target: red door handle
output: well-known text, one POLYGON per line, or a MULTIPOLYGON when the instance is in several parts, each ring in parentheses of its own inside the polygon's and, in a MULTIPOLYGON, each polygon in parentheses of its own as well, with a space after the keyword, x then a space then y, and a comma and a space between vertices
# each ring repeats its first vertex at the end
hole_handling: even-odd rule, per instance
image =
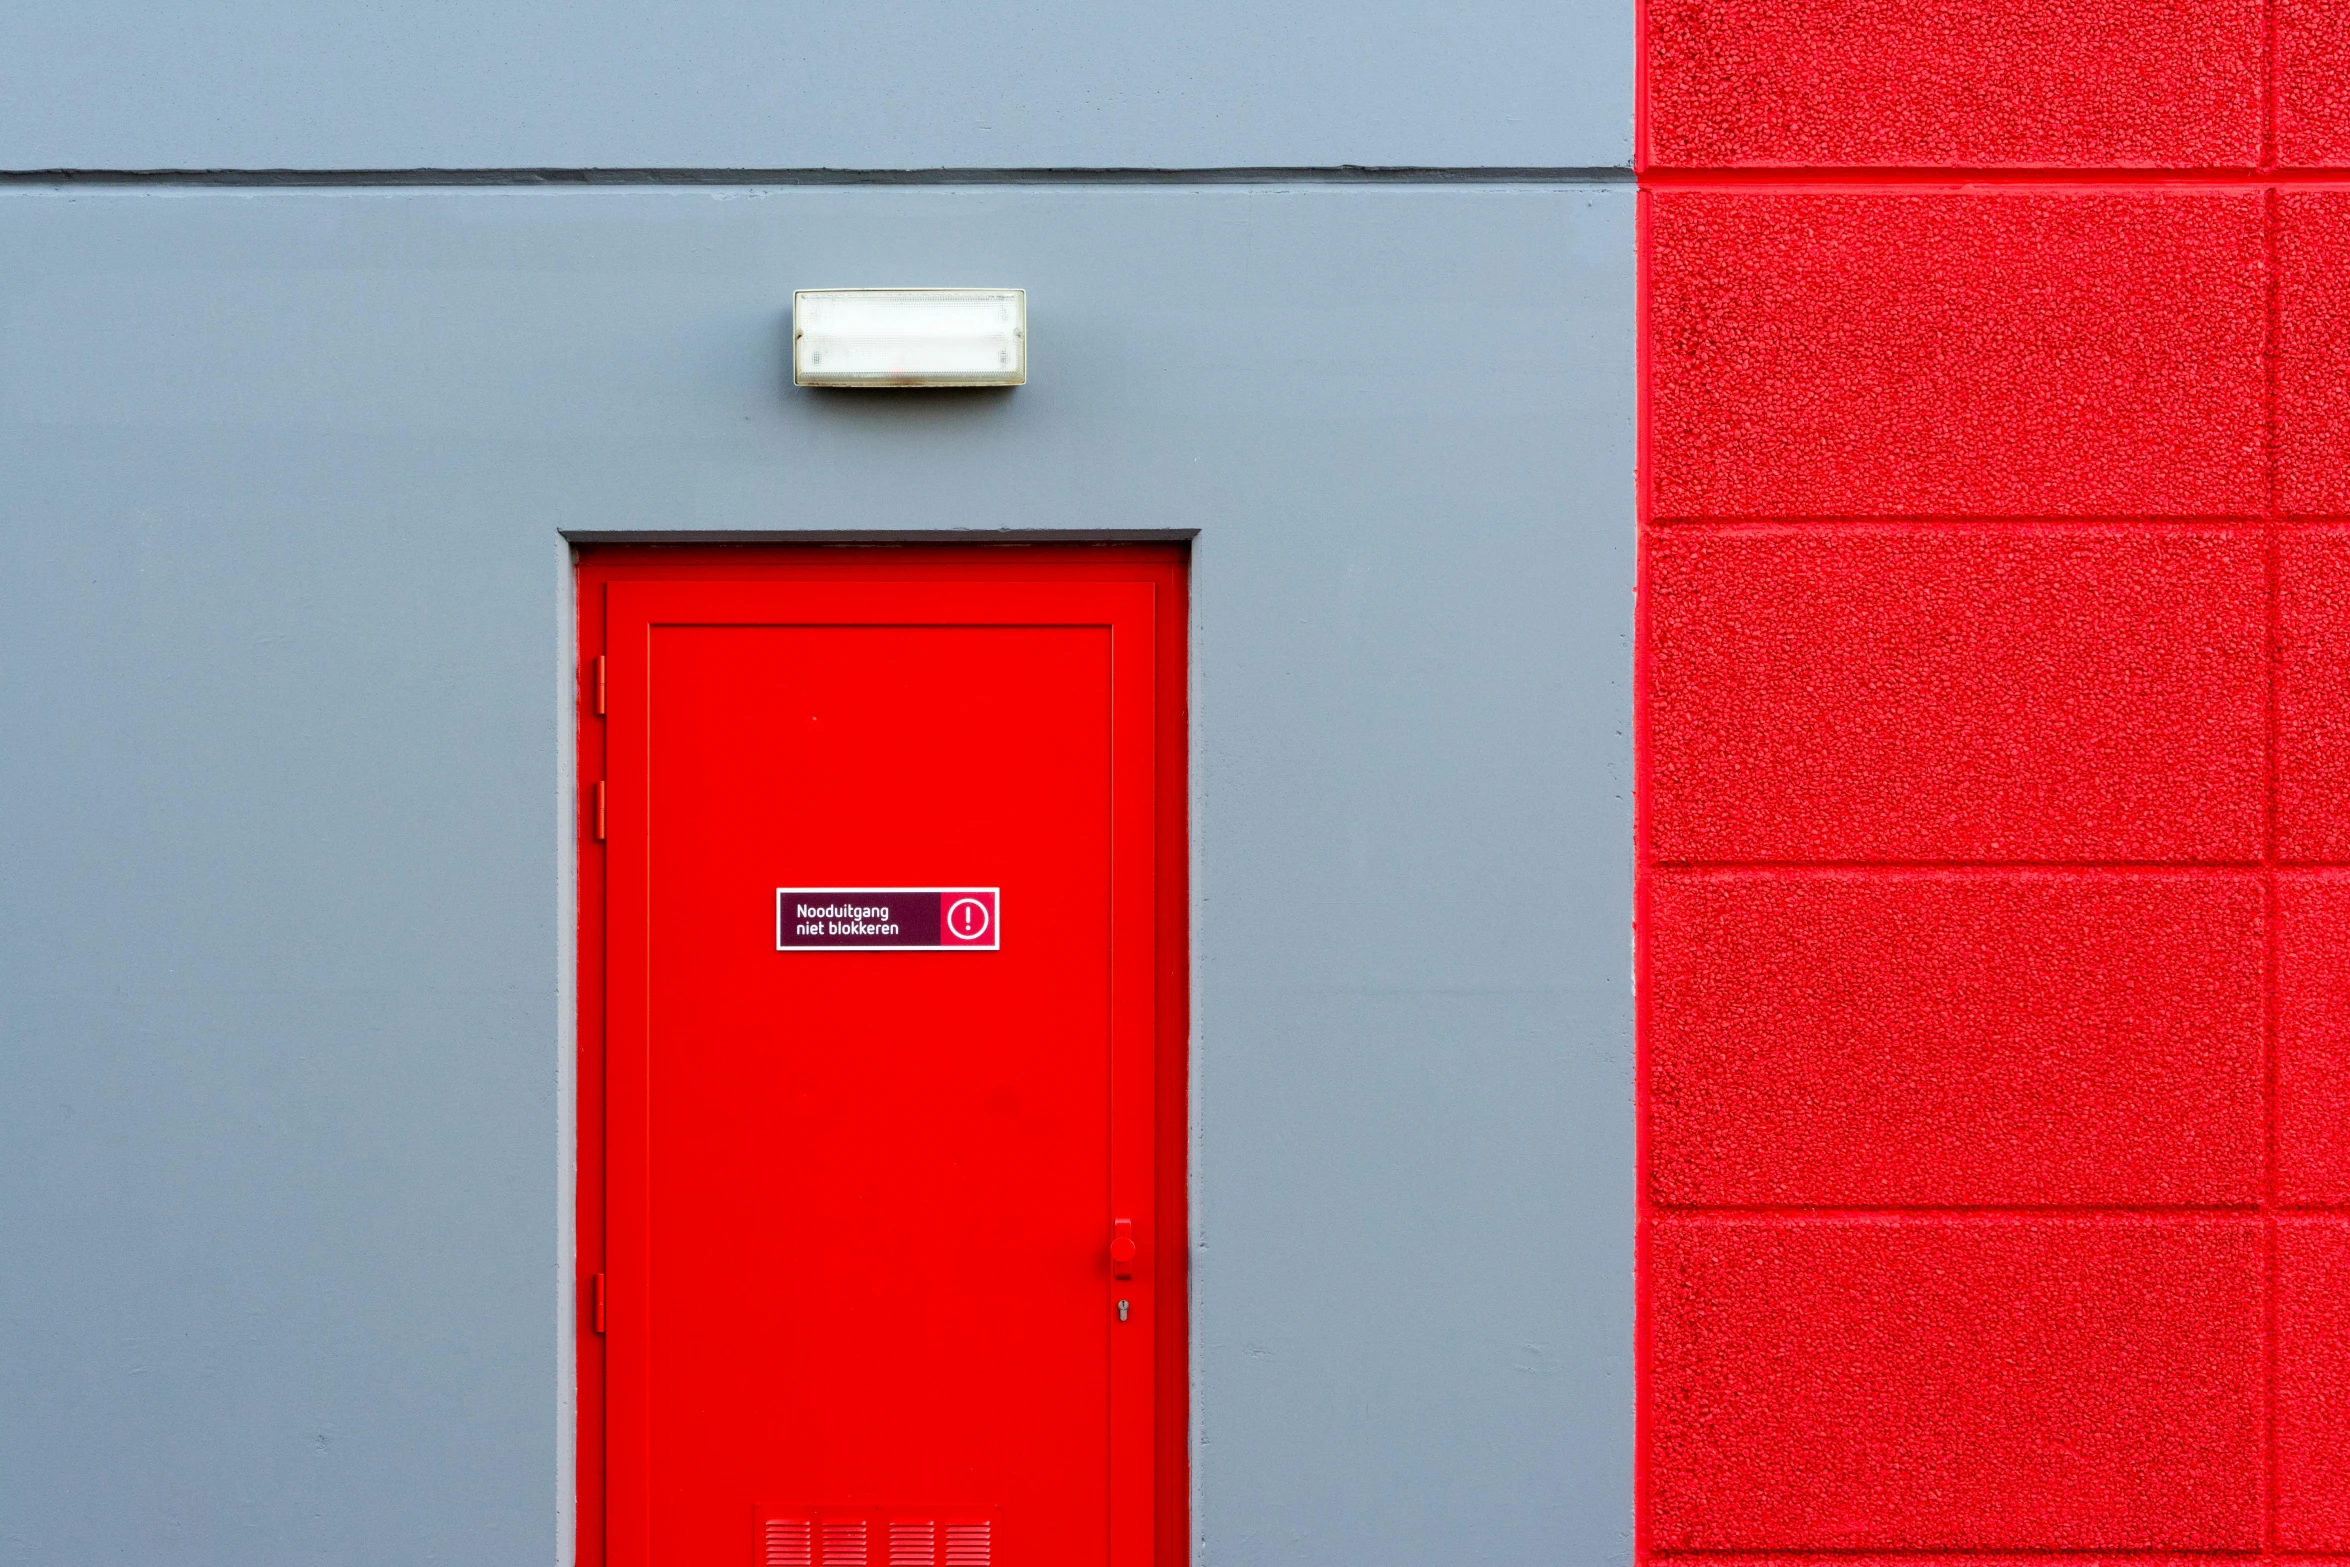
MULTIPOLYGON (((1133 1222, 1129 1219, 1120 1218, 1113 1221, 1110 1257, 1120 1270, 1129 1269, 1137 1255, 1137 1247, 1133 1234, 1133 1222)), ((1126 1276, 1122 1270, 1120 1276, 1126 1276)))

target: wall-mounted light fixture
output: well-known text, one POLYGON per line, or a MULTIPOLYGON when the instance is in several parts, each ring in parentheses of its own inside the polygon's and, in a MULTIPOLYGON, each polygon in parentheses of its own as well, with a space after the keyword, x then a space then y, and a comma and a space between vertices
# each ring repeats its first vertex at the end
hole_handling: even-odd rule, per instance
POLYGON ((851 388, 1020 386, 1027 380, 1027 352, 1024 289, 819 289, 794 292, 793 367, 796 385, 851 388))

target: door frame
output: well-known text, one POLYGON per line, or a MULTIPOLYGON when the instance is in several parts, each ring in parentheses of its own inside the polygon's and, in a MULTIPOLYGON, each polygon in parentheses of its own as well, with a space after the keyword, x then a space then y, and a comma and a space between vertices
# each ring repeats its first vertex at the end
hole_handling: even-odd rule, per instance
POLYGON ((1188 1170, 1189 897, 1188 886, 1188 546, 1178 543, 1074 544, 760 544, 573 546, 577 632, 574 704, 577 793, 575 819, 578 1078, 576 1176, 577 1563, 602 1567, 608 1555, 606 1340, 598 1317, 605 1304, 609 1167, 606 1128, 607 877, 599 817, 608 767, 600 655, 607 651, 607 588, 618 582, 779 580, 1147 583, 1155 589, 1154 791, 1153 1268, 1152 1558, 1161 1567, 1178 1567, 1189 1555, 1188 1170))

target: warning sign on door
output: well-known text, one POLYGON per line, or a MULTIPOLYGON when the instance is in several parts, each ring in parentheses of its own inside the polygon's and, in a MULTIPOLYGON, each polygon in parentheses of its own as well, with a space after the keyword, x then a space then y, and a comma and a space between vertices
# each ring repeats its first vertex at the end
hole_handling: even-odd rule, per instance
POLYGON ((1000 947, 999 888, 781 889, 777 893, 777 950, 868 948, 952 950, 996 950, 1000 947))

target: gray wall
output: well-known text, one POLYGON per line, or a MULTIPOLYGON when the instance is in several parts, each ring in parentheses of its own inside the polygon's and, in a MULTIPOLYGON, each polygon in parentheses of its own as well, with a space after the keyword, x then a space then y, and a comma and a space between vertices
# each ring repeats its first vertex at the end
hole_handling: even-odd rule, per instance
POLYGON ((568 534, 966 529, 1195 530, 1195 1495, 1199 1563, 1620 1562, 1629 1548, 1632 1130, 1628 978, 1633 196, 1624 186, 0 190, 0 1329, 0 1561, 35 1563, 551 1562, 568 1544, 568 534), (1035 375, 1013 394, 814 395, 788 388, 783 351, 790 288, 872 281, 982 281, 1030 289, 1035 375))
POLYGON ((1560 168, 1629 162, 1633 8, 1616 0, 1205 0, 1169 7, 1044 0, 988 5, 886 0, 827 6, 718 0, 471 0, 464 5, 345 0, 26 0, 0 8, 0 168, 828 167, 1185 167, 1383 164, 1560 168))

